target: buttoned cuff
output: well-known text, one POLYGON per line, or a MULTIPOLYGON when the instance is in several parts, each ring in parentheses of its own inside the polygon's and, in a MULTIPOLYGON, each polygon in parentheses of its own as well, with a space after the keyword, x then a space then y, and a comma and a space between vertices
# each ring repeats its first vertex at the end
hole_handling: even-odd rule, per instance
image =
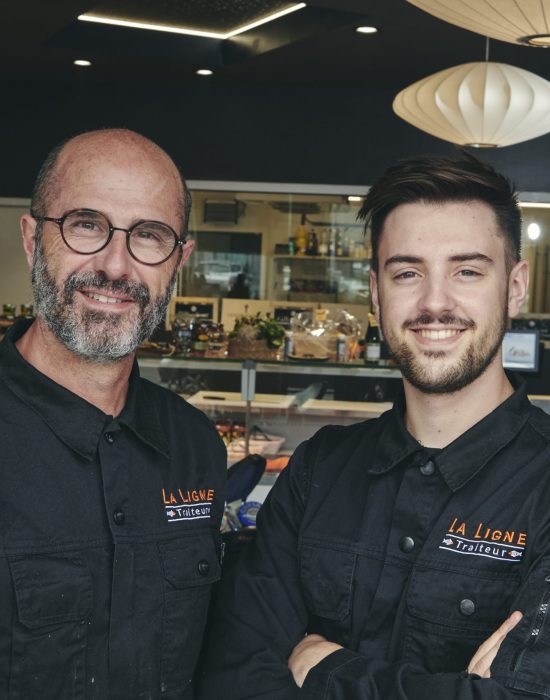
POLYGON ((331 677, 334 672, 351 663, 359 660, 363 665, 365 661, 365 657, 346 648, 342 648, 335 651, 328 655, 308 672, 301 690, 304 697, 319 700, 328 696, 330 687, 331 677))

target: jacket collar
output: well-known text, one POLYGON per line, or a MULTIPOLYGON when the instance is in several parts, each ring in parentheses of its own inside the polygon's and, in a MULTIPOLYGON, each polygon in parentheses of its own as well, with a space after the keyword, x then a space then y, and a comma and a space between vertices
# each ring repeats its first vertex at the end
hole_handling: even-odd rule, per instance
MULTIPOLYGON (((513 394, 490 413, 451 443, 431 456, 448 486, 453 491, 457 491, 471 479, 501 450, 512 441, 528 420, 531 407, 527 394, 525 383, 521 383, 514 375, 507 375, 515 389, 513 394)), ((405 405, 405 397, 402 389, 389 414, 379 437, 375 459, 368 470, 373 473, 384 473, 409 458, 413 464, 426 462, 428 452, 407 430, 404 423, 405 405)))
POLYGON ((21 318, 10 328, 4 341, 0 343, 0 379, 19 399, 40 416, 61 441, 84 458, 91 460, 95 458, 99 439, 107 426, 116 428, 116 422, 125 424, 139 439, 165 455, 167 451, 166 435, 159 417, 153 406, 148 405, 144 411, 144 401, 139 400, 141 385, 138 366, 135 360, 131 373, 126 404, 117 419, 104 413, 98 408, 47 377, 24 359, 15 346, 16 341, 28 330, 32 322, 21 318))

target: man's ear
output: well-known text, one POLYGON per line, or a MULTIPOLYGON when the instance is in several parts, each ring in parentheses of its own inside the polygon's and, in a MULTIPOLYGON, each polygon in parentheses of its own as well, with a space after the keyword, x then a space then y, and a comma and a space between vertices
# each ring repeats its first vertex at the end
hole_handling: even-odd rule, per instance
POLYGON ((375 271, 371 268, 370 273, 370 284, 371 300, 374 312, 379 325, 380 323, 379 304, 379 300, 377 279, 377 275, 375 271))
POLYGON ((529 266, 527 261, 523 260, 517 263, 512 269, 509 275, 508 300, 508 314, 509 318, 513 318, 519 314, 528 292, 529 284, 529 266))
POLYGON ((20 226, 24 250, 27 260, 29 270, 31 270, 33 262, 36 243, 36 231, 37 223, 36 219, 29 214, 24 214, 20 220, 20 226))
POLYGON ((178 265, 178 272, 180 272, 185 262, 187 261, 193 250, 195 245, 195 240, 187 240, 184 244, 182 250, 180 258, 178 265))

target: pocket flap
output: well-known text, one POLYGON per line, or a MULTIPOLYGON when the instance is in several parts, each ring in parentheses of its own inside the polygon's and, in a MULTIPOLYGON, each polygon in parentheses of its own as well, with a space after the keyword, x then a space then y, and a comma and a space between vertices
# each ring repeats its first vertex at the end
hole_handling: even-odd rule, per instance
POLYGON ((30 629, 49 624, 55 624, 84 619, 92 612, 92 584, 89 569, 77 555, 49 554, 20 557, 10 557, 9 562, 14 588, 19 618, 20 622, 30 629))
POLYGON ((508 573, 500 575, 493 571, 476 571, 466 572, 417 567, 412 576, 406 604, 411 614, 420 619, 456 628, 492 632, 507 616, 512 594, 517 589, 518 577, 508 573))
POLYGON ((218 543, 216 535, 210 532, 201 532, 193 535, 164 542, 158 544, 165 577, 168 582, 175 588, 180 589, 211 583, 220 578, 221 569, 218 554, 218 543))
POLYGON ((351 597, 356 559, 356 555, 352 552, 331 549, 329 544, 322 547, 303 543, 300 553, 300 574, 307 604, 310 609, 314 614, 327 619, 343 621, 350 614, 351 604, 351 597))

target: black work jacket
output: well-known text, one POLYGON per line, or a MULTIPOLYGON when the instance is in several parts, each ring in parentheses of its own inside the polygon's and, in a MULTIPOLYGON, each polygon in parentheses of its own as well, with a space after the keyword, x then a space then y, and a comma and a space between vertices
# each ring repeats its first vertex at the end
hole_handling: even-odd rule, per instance
POLYGON ((531 405, 521 388, 505 402, 442 451, 425 450, 404 428, 403 399, 378 419, 346 427, 328 426, 299 448, 276 483, 259 515, 257 541, 246 552, 237 571, 225 580, 205 657, 200 700, 284 700, 300 697, 333 700, 502 700, 514 697, 550 697, 550 518, 550 417, 531 405), (332 653, 310 671, 301 690, 296 687, 287 668, 287 657, 306 632, 321 634, 346 648, 332 653), (476 649, 517 608, 525 615, 506 639, 492 667, 492 679, 482 679, 464 672, 476 649))
POLYGON ((0 442, 2 453, 0 487, 0 698, 11 700, 177 700, 192 698, 191 679, 202 638, 212 582, 219 578, 218 531, 223 506, 226 464, 224 447, 206 417, 177 396, 140 378, 135 365, 131 377, 126 405, 118 417, 109 416, 38 372, 21 357, 13 343, 28 328, 17 326, 0 347, 0 442))

